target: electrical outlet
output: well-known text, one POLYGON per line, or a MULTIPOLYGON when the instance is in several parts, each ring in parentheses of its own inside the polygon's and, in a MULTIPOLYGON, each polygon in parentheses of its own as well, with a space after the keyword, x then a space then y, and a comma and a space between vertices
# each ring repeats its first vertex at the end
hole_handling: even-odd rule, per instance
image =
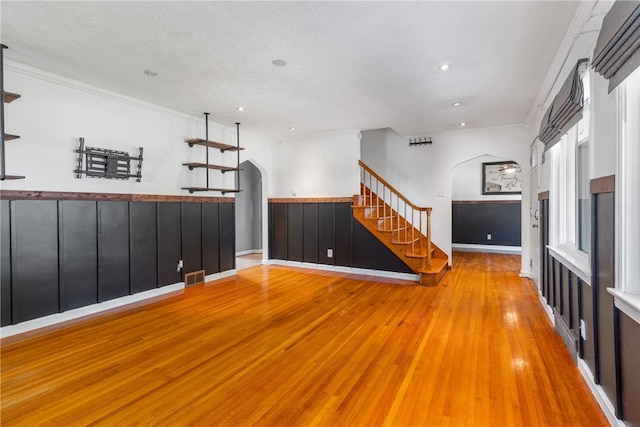
POLYGON ((487 234, 487 240, 491 240, 492 239, 492 235, 491 234, 487 234))
POLYGON ((583 340, 584 340, 588 339, 586 337, 587 332, 586 331, 586 324, 583 319, 580 319, 580 333, 583 340))
POLYGON ((442 189, 436 189, 436 197, 444 197, 445 195, 445 191, 442 189))
POLYGON ((333 258, 333 250, 331 249, 327 249, 327 257, 329 258, 333 258))

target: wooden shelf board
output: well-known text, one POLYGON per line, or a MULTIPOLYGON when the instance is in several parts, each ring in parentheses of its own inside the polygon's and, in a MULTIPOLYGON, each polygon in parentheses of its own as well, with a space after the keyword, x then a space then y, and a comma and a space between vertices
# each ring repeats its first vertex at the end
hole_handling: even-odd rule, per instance
POLYGON ((3 179, 4 180, 12 180, 25 179, 25 176, 7 175, 5 175, 3 179))
POLYGON ((6 103, 10 103, 17 99, 21 97, 21 95, 19 94, 8 92, 5 91, 3 94, 3 101, 6 103))
POLYGON ((5 133, 4 136, 5 141, 19 139, 20 137, 21 136, 9 134, 5 133))
MULTIPOLYGON (((232 171, 237 171, 240 169, 238 168, 220 165, 216 165, 210 164, 208 166, 209 169, 213 169, 218 170, 225 172, 232 171)), ((205 163, 193 162, 189 163, 183 163, 184 166, 188 166, 190 169, 197 168, 206 168, 207 166, 205 163)))
POLYGON ((189 144, 190 146, 195 145, 207 146, 213 148, 219 149, 224 152, 225 151, 233 151, 244 150, 244 148, 218 142, 214 141, 206 141, 200 138, 195 138, 186 140, 185 139, 185 143, 189 144))

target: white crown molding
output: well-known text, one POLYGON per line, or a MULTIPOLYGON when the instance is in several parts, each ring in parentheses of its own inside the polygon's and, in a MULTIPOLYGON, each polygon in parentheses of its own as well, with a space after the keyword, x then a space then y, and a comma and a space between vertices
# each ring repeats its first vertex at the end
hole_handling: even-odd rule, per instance
MULTIPOLYGON (((14 72, 34 78, 56 84, 87 93, 140 108, 182 119, 193 119, 193 116, 169 109, 131 97, 94 86, 53 73, 10 60, 5 60, 5 70, 14 72)), ((226 128, 219 124, 218 127, 226 128)))

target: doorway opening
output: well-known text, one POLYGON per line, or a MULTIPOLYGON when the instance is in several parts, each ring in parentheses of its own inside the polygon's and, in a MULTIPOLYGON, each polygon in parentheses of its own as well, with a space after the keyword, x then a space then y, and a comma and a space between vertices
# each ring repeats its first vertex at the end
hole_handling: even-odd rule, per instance
POLYGON ((236 267, 237 271, 261 264, 263 248, 262 229, 263 216, 262 211, 262 172, 250 161, 245 161, 240 164, 240 172, 241 192, 237 193, 235 201, 236 247, 236 267))

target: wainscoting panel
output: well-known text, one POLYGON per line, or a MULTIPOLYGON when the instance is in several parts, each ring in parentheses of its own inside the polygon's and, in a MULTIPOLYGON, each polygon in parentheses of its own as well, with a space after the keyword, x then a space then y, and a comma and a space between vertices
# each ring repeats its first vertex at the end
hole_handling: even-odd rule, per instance
POLYGON ((640 426, 640 325, 624 313, 619 312, 620 360, 620 365, 622 417, 627 423, 628 426, 640 426))
POLYGON ((582 357, 591 371, 591 373, 595 375, 595 349, 594 345, 595 333, 594 328, 593 295, 591 286, 584 283, 582 283, 581 302, 580 306, 582 309, 581 319, 585 322, 586 332, 586 340, 581 338, 582 349, 582 357))
POLYGON ((130 293, 129 248, 129 221, 128 202, 100 202, 98 204, 98 301, 101 302, 131 294, 130 293))
POLYGON ((10 209, 8 200, 0 200, 0 236, 3 236, 0 240, 0 314, 1 326, 6 326, 11 324, 12 314, 11 297, 11 259, 10 255, 11 247, 10 209))
POLYGON ((615 268, 614 255, 614 200, 613 193, 605 193, 594 196, 596 205, 595 229, 596 235, 595 254, 596 264, 593 268, 593 286, 595 293, 595 311, 597 315, 596 328, 597 368, 598 376, 596 382, 600 384, 613 404, 617 401, 616 382, 616 363, 614 317, 614 299, 605 289, 614 286, 614 272, 615 268))
POLYGON ((182 282, 182 274, 177 268, 179 260, 184 259, 187 268, 201 269, 204 257, 207 274, 233 269, 235 262, 235 223, 233 199, 209 197, 49 192, 25 191, 0 191, 1 269, 2 326, 10 325, 175 283, 182 282))
POLYGON ((335 264, 335 257, 328 257, 327 252, 328 248, 335 249, 335 203, 318 203, 318 263, 322 264, 333 265, 335 264))
POLYGON ((387 271, 402 272, 412 274, 414 273, 407 265, 392 252, 358 221, 353 221, 353 267, 387 271))
POLYGON ((202 203, 202 257, 203 267, 206 275, 220 272, 219 252, 219 203, 202 203))
POLYGON ((95 201, 65 201, 58 202, 59 242, 60 257, 59 261, 60 287, 60 312, 96 303, 98 302, 97 251, 97 205, 95 201))
POLYGON ((365 228, 352 218, 351 202, 325 202, 306 201, 289 203, 275 202, 269 203, 269 224, 273 234, 271 258, 341 266, 407 273, 413 273, 411 269, 365 228), (328 257, 327 249, 333 250, 333 257, 328 257), (284 241, 288 246, 281 247, 284 241))
POLYGON ((202 245, 201 241, 202 237, 202 227, 201 204, 192 202, 186 202, 181 204, 182 216, 182 257, 184 263, 183 274, 190 273, 197 271, 202 270, 202 245))
POLYGON ((269 223, 271 232, 270 235, 270 243, 271 247, 269 253, 272 258, 285 260, 288 259, 287 248, 288 248, 287 231, 287 204, 274 203, 269 205, 270 219, 269 223))
POLYGON ((178 262, 181 258, 181 237, 182 233, 181 228, 181 207, 179 202, 170 202, 166 203, 157 203, 157 241, 158 245, 157 249, 158 259, 158 287, 173 284, 181 281, 181 272, 177 270, 177 266, 178 262))
POLYGON ((220 271, 226 271, 235 268, 235 203, 219 203, 219 222, 220 250, 220 271))
POLYGON ((57 201, 29 201, 17 200, 11 202, 12 289, 12 301, 13 323, 22 322, 58 312, 59 308, 58 259, 58 234, 57 201))
POLYGON ((521 201, 453 201, 452 206, 452 243, 510 246, 521 246, 521 201), (491 234, 491 240, 487 239, 487 234, 491 234))
POLYGON ((287 211, 287 246, 288 260, 301 262, 304 260, 303 251, 303 205, 300 203, 286 203, 287 211))
POLYGON ((153 202, 131 202, 129 215, 130 227, 130 285, 132 294, 152 289, 157 287, 158 280, 157 233, 157 204, 153 202))
POLYGON ((354 220, 351 207, 351 203, 335 203, 335 244, 336 246, 334 250, 335 264, 341 266, 352 266, 352 249, 353 227, 354 220))
POLYGON ((304 220, 303 227, 303 261, 309 263, 318 263, 318 203, 305 203, 303 206, 303 216, 304 220))
POLYGON ((548 304, 550 300, 550 276, 551 272, 549 258, 549 251, 547 247, 549 240, 549 222, 548 199, 544 199, 539 201, 540 217, 539 223, 540 227, 540 249, 541 253, 540 255, 542 275, 542 294, 548 304))

